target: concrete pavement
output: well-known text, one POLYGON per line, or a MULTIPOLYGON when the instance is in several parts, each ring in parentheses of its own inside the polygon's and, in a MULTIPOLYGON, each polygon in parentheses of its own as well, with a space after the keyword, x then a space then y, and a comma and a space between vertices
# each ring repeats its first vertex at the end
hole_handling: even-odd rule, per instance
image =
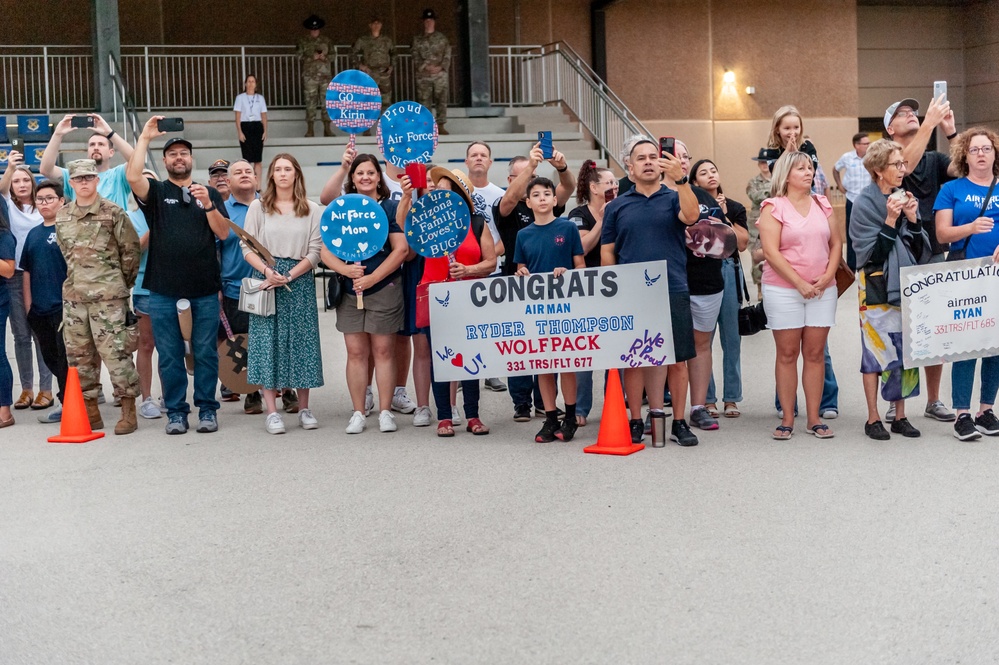
MULTIPOLYGON (((947 425, 914 416, 923 438, 877 443, 864 438, 855 293, 844 295, 830 343, 841 391, 835 439, 820 441, 805 435, 802 417, 790 442, 772 442, 773 341, 768 332, 743 340, 744 415, 713 432, 699 432, 701 446, 648 449, 625 459, 585 455, 580 450, 596 439, 598 411, 573 443, 533 444, 540 422, 514 424, 508 394, 483 393, 483 417, 493 434, 440 439, 398 415, 399 433, 379 434, 375 417, 361 436, 343 434, 350 411, 343 381, 344 350, 331 313, 321 314, 327 386, 314 392, 313 408, 322 428, 307 433, 288 415, 286 436, 266 435, 262 416, 244 416, 236 403, 223 405, 218 434, 166 437, 162 421, 140 421, 140 432, 123 438, 112 435, 114 408, 103 407, 108 436, 86 445, 60 446, 44 442, 55 428, 34 423, 34 413, 16 411, 17 426, 0 431, 0 663, 987 663, 999 661, 999 618, 996 607, 999 438, 960 443, 947 425)), ((949 403, 949 370, 942 394, 949 403)))

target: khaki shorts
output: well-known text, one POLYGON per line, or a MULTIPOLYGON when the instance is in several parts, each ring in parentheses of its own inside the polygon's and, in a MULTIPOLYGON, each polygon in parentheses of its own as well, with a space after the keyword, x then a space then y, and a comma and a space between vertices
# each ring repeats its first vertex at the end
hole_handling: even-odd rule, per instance
POLYGON ((346 293, 336 312, 337 317, 336 324, 337 330, 343 333, 396 334, 402 326, 404 317, 403 296, 400 279, 396 279, 374 294, 363 294, 364 309, 357 309, 357 297, 352 293, 346 293))

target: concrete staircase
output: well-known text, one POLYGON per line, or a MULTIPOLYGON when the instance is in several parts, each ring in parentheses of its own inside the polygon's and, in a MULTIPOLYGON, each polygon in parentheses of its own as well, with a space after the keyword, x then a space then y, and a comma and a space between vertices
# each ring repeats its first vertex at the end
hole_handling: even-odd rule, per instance
MULTIPOLYGON (((505 188, 509 158, 526 154, 537 140, 537 131, 552 130, 555 147, 566 155, 570 170, 576 173, 585 159, 592 159, 605 166, 593 144, 582 130, 560 107, 524 107, 490 110, 501 114, 488 117, 474 117, 465 108, 450 108, 447 128, 450 134, 441 137, 434 158, 434 164, 463 169, 466 146, 473 140, 487 141, 492 149, 494 163, 489 180, 505 188)), ((264 172, 275 155, 284 152, 292 153, 304 168, 308 195, 316 200, 323 185, 339 164, 347 139, 342 133, 334 137, 304 138, 304 110, 275 110, 268 113, 268 137, 263 154, 264 172)), ((207 165, 218 159, 234 160, 240 157, 233 113, 226 111, 190 111, 167 115, 184 117, 185 131, 178 135, 188 139, 194 146, 196 180, 207 181, 207 165)), ((69 134, 61 149, 63 162, 84 156, 86 132, 79 131, 69 134)), ((357 135, 357 150, 379 155, 376 138, 357 135)), ((152 145, 153 159, 159 163, 161 147, 165 141, 161 138, 152 145)), ((543 165, 538 172, 543 175, 554 175, 554 169, 543 165)), ((145 122, 150 114, 142 113, 139 122, 145 122)), ((122 131, 119 122, 116 131, 122 131)))

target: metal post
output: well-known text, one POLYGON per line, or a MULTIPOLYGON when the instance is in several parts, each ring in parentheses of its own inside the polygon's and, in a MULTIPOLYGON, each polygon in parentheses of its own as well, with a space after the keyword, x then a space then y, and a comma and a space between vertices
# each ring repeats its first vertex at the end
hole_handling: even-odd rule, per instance
POLYGON ((485 108, 491 106, 488 27, 488 13, 487 0, 466 0, 466 11, 467 45, 465 74, 469 100, 472 107, 479 108, 485 108))
POLYGON ((50 91, 49 68, 48 48, 46 45, 43 49, 43 72, 45 96, 45 103, 46 113, 51 115, 50 91))
POLYGON ((246 80, 247 75, 246 62, 246 55, 245 46, 240 47, 241 64, 242 74, 241 79, 241 83, 246 80))
POLYGON ((147 105, 147 112, 151 112, 151 85, 150 72, 149 51, 149 47, 145 46, 143 49, 143 56, 145 75, 146 101, 147 105))
POLYGON ((118 0, 92 0, 93 16, 93 39, 95 74, 95 88, 98 97, 96 106, 100 112, 111 112, 113 103, 113 84, 110 75, 108 54, 112 53, 120 60, 121 56, 119 23, 118 0))

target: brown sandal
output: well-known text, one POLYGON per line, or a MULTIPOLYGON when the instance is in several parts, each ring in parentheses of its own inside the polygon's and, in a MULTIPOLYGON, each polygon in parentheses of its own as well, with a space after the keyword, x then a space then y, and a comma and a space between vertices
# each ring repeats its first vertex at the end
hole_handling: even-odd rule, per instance
POLYGON ((485 435, 489 434, 489 428, 483 424, 479 418, 470 418, 467 422, 466 430, 474 435, 485 435))
POLYGON ((23 390, 18 399, 13 405, 14 408, 18 410, 29 408, 34 398, 34 393, 30 390, 23 390))
POLYGON ((442 438, 449 437, 453 437, 455 434, 452 421, 448 419, 439 421, 437 429, 437 436, 442 438))
POLYGON ((35 398, 31 405, 31 409, 38 410, 47 409, 53 405, 53 397, 51 392, 47 391, 40 391, 35 397, 35 398))

